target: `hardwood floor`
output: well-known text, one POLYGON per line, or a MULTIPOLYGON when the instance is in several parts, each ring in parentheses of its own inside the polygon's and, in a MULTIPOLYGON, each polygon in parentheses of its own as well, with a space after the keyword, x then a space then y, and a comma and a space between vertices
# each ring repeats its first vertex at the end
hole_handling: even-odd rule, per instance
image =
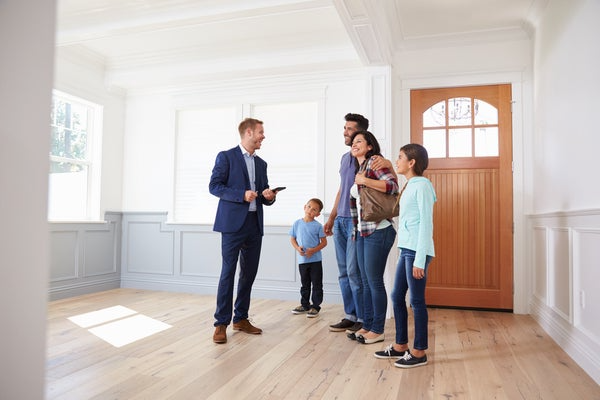
MULTIPOLYGON (((116 290, 51 302, 48 311, 47 399, 186 399, 538 399, 600 399, 600 388, 529 316, 465 310, 430 309, 429 362, 427 366, 406 370, 394 367, 393 362, 374 358, 372 354, 394 340, 393 319, 386 322, 386 343, 361 345, 346 338, 344 333, 328 332, 328 325, 341 319, 342 306, 325 304, 319 317, 310 319, 290 312, 297 304, 293 302, 254 299, 251 306, 251 320, 265 332, 256 336, 228 330, 228 343, 219 346, 212 342, 214 297, 189 294, 125 289, 116 290), (133 315, 117 317, 122 322, 131 317, 149 317, 172 327, 118 348, 89 332, 101 322, 78 325, 67 318, 116 306, 126 307, 133 315)), ((130 326, 118 329, 121 334, 134 332, 130 326)))

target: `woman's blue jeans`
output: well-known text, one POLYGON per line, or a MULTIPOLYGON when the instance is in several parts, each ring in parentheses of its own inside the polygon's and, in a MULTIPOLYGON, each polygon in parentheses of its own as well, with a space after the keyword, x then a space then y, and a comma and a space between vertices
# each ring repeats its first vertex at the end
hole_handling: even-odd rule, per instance
POLYGON ((402 247, 396 271, 394 287, 392 294, 392 298, 395 320, 396 335, 395 342, 398 344, 408 344, 408 313, 406 303, 406 293, 410 289, 410 303, 412 307, 415 327, 414 349, 421 350, 426 350, 428 347, 428 313, 425 298, 425 293, 427 274, 429 264, 432 259, 431 255, 426 257, 425 266, 425 273, 423 279, 415 279, 412 274, 415 255, 415 251, 403 248, 402 247))
POLYGON ((394 242, 396 234, 395 228, 391 225, 385 228, 377 230, 370 235, 365 237, 358 235, 356 244, 358 265, 363 284, 363 329, 380 334, 384 332, 385 319, 387 310, 387 295, 383 277, 389 252, 394 242))

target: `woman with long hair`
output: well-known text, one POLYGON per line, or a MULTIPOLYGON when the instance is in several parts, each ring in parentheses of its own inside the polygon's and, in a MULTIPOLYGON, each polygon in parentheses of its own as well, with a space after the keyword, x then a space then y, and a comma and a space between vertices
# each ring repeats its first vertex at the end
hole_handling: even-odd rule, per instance
POLYGON ((355 182, 350 192, 351 213, 354 220, 357 257, 359 270, 363 284, 363 325, 361 329, 355 332, 348 332, 348 337, 361 343, 368 344, 384 341, 384 327, 387 308, 387 296, 383 277, 388 255, 395 239, 396 233, 391 218, 378 221, 366 221, 362 219, 360 199, 360 191, 366 187, 390 194, 398 193, 398 185, 396 176, 393 170, 385 167, 376 170, 372 169, 373 156, 380 156, 380 147, 374 135, 368 131, 358 131, 353 134, 351 144, 351 151, 356 161, 357 171, 355 182))

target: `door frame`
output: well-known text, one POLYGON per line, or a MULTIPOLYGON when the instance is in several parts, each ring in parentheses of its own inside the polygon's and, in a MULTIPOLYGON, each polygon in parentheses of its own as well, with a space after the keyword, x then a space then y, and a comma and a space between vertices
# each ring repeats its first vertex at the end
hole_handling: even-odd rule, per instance
POLYGON ((513 138, 512 142, 513 160, 513 219, 514 223, 513 244, 513 313, 520 314, 530 314, 530 300, 533 292, 532 285, 532 273, 525 268, 529 264, 526 249, 528 245, 526 230, 526 216, 525 211, 527 203, 531 208, 531 197, 527 197, 531 191, 526 189, 532 185, 531 173, 525 175, 524 170, 533 171, 533 158, 524 159, 525 149, 531 149, 533 141, 533 121, 532 84, 528 81, 524 83, 523 71, 472 75, 395 80, 401 87, 394 95, 394 104, 398 105, 394 114, 395 119, 392 145, 391 158, 396 159, 399 147, 410 142, 410 93, 411 89, 501 84, 511 84, 513 102, 512 115, 513 138), (523 134, 530 131, 528 135, 523 134))

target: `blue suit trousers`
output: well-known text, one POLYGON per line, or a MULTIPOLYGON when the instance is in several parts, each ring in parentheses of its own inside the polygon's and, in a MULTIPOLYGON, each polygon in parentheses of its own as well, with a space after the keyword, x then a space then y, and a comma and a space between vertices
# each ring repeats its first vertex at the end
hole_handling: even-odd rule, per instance
POLYGON ((217 307, 214 315, 215 321, 214 325, 228 325, 232 320, 232 308, 233 310, 233 322, 235 323, 243 319, 247 319, 250 302, 252 286, 257 273, 262 243, 262 235, 260 231, 257 213, 249 211, 242 227, 239 231, 230 233, 222 232, 222 267, 217 294, 217 307), (234 307, 233 300, 234 284, 238 260, 240 266, 236 298, 234 307))

